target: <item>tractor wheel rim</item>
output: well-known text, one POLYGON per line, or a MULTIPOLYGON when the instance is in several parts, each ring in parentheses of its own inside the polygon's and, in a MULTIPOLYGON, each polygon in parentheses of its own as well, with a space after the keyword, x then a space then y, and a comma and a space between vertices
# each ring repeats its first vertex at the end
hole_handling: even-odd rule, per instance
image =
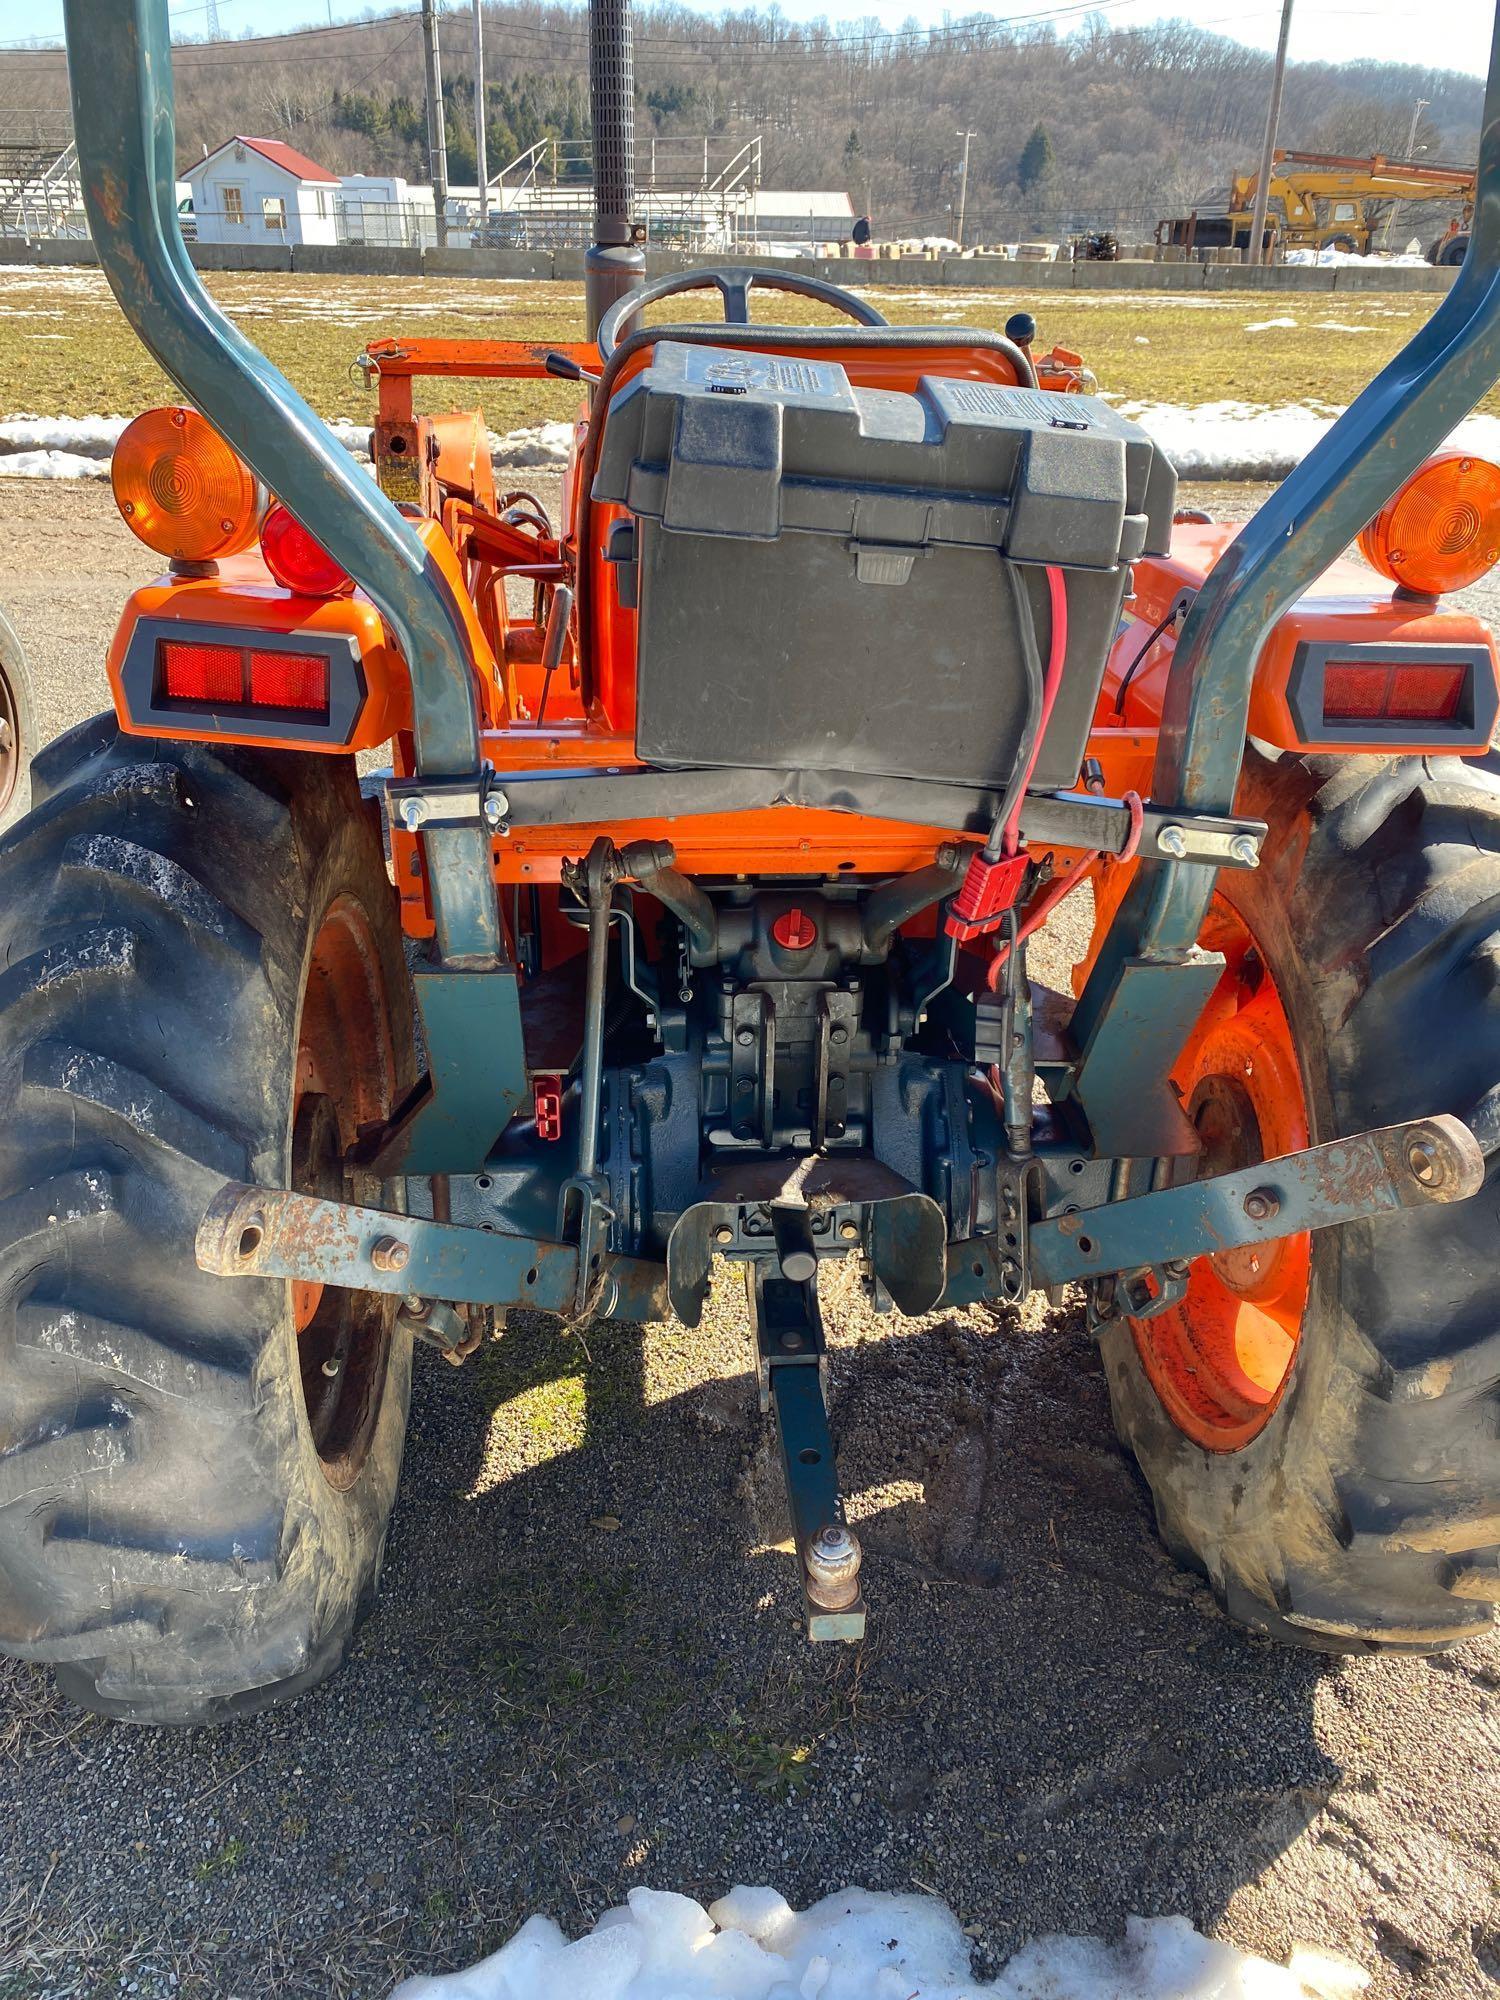
MULTIPOLYGON (((293 1091, 290 1183, 295 1190, 331 1199, 380 1205, 379 1183, 346 1163, 363 1127, 385 1122, 394 1106, 396 1078, 383 971, 369 916, 353 897, 340 896, 329 907, 312 945, 303 990, 293 1091)), ((289 1280, 289 1290, 306 1420, 325 1475, 335 1487, 347 1488, 358 1475, 378 1417, 391 1334, 394 1304, 382 1295, 289 1280)))
POLYGON ((0 664, 0 814, 4 813, 16 791, 19 782, 23 749, 20 739, 19 716, 19 703, 2 664, 0 664))
MULTIPOLYGON (((1277 1241, 1194 1260, 1185 1296, 1178 1304, 1148 1319, 1130 1322, 1144 1370, 1173 1423, 1198 1445, 1221 1453, 1242 1449, 1264 1428, 1285 1392, 1298 1350, 1310 1287, 1311 1236, 1304 1232, 1277 1241)), ((1290 1023, 1268 964, 1242 913, 1217 896, 1202 943, 1225 954, 1226 969, 1172 1076, 1204 1143, 1198 1173, 1220 1173, 1299 1150, 1310 1143, 1305 1093, 1290 1023)))

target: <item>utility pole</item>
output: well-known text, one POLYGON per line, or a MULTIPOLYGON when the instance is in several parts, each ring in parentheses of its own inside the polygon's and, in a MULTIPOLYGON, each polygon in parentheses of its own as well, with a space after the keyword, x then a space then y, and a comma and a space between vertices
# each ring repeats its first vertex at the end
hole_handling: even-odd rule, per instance
MULTIPOLYGON (((1403 157, 1408 162, 1414 161, 1416 138, 1422 112, 1430 106, 1430 100, 1418 98, 1414 107, 1403 157)), ((1401 200, 1395 200, 1388 211, 1381 235, 1381 248, 1389 250, 1397 216, 1402 205, 1401 200)))
POLYGON ((955 134, 964 141, 961 170, 959 198, 957 210, 956 229, 957 242, 961 251, 965 245, 965 227, 967 188, 971 142, 976 133, 968 129, 955 134))
POLYGON ((1250 263, 1262 265, 1266 260, 1266 199, 1270 194, 1270 168, 1276 147, 1276 126, 1282 122, 1282 91, 1286 85, 1286 45, 1292 36, 1292 0, 1282 0, 1282 31, 1276 43, 1276 65, 1270 79, 1270 107, 1266 112, 1266 144, 1260 148, 1260 173, 1256 178, 1256 205, 1250 220, 1250 263))
POLYGON ((1264 241, 1268 195, 1281 108, 1293 4, 1293 0, 1283 0, 1281 22, 1259 172, 1257 180, 1247 260, 1254 265, 1265 261, 1264 241))
POLYGON ((435 215, 437 246, 443 249, 447 244, 447 224, 446 209, 448 189, 446 134, 442 93, 439 43, 436 0, 422 0, 421 12, 425 59, 427 133, 435 215))
POLYGON ((474 56, 474 112, 480 232, 481 244, 484 243, 488 215, 486 109, 482 0, 473 0, 474 56))

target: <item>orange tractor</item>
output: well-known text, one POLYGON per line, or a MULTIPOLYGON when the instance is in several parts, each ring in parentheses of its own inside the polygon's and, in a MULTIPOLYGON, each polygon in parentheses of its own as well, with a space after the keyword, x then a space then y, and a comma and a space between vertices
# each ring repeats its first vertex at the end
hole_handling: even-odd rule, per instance
POLYGON ((362 359, 379 392, 371 480, 198 286, 176 231, 166 0, 67 0, 80 163, 99 257, 125 311, 184 399, 136 419, 113 465, 122 515, 168 566, 127 604, 108 662, 111 709, 36 756, 33 807, 0 847, 0 1645, 54 1664, 77 1699, 122 1718, 201 1721, 295 1692, 336 1667, 372 1597, 399 1470, 415 1341, 459 1361, 509 1309, 699 1324, 716 1257, 745 1273, 762 1407, 777 1425, 808 1635, 854 1640, 878 1591, 841 1504, 824 1398, 819 1266, 857 1256, 877 1307, 910 1315, 991 1302, 999 1341, 1029 1291, 1083 1289, 1122 1435, 1150 1484, 1166 1541, 1252 1630, 1333 1652, 1443 1648, 1484 1627, 1500 1594, 1494 1198, 1480 1196, 1500 1134, 1500 785, 1488 754, 1500 690, 1489 632, 1445 600, 1500 552, 1500 472, 1437 446, 1500 372, 1500 206, 1481 200, 1467 267, 1426 328, 1243 530, 1177 516, 1174 472, 1143 431, 1085 392, 1075 356, 1034 357, 1028 334, 889 326, 864 299, 795 273, 723 267, 646 285, 632 226, 627 4, 595 0, 598 241, 587 260, 591 339, 566 348, 382 339, 362 359), (412 384, 440 377, 574 378, 583 399, 560 517, 495 485, 481 418, 417 415, 412 384), (1066 993, 1032 980, 1027 942, 1064 897, 1089 895, 1094 933, 1066 993), (816 329, 750 322, 759 291, 808 293, 841 317, 816 329), (644 324, 651 303, 705 284, 721 294, 725 323, 644 324), (355 758, 390 745, 390 775, 364 800, 355 758))

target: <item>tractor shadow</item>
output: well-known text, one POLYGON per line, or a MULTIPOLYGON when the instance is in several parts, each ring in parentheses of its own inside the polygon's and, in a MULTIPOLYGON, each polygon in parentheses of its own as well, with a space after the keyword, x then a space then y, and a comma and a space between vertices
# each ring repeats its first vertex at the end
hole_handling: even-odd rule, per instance
POLYGON ((772 1425, 757 1413, 747 1315, 727 1274, 699 1330, 590 1327, 580 1337, 541 1315, 518 1315, 456 1383, 424 1366, 383 1603, 360 1645, 355 1672, 405 1671, 429 1647, 442 1661, 441 1690, 424 1674, 427 1697, 463 1738, 483 1861, 466 1836, 470 1869, 518 1909, 554 1904, 560 1879, 592 1914, 643 1882, 710 1898, 732 1881, 771 1881, 797 1905, 847 1883, 936 1890, 959 1910, 989 1962, 1048 1929, 1119 1931, 1130 1913, 1182 1912, 1206 1926, 1321 1813, 1341 1773, 1314 1737, 1314 1694, 1331 1664, 1255 1641, 1222 1619, 1204 1585, 1178 1571, 1156 1541, 1147 1492, 1114 1437, 1098 1360, 1076 1312, 875 1319, 849 1275, 834 1272, 823 1301, 834 1346, 830 1413, 850 1517, 864 1539, 871 1635, 861 1649, 805 1644, 772 1425))

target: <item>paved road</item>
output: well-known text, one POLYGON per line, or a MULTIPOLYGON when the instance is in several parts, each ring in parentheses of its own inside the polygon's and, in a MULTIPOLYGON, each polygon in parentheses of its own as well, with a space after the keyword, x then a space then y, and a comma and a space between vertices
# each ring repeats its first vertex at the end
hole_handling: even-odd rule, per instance
MULTIPOLYGON (((1114 1441, 1096 1359, 1075 1313, 975 1313, 878 1326, 851 1292, 835 1303, 835 1422, 853 1514, 868 1542, 873 1638, 861 1654, 802 1646, 789 1562, 775 1551, 774 1481, 747 1379, 743 1309, 720 1295, 702 1332, 592 1329, 580 1340, 533 1316, 459 1374, 420 1355, 410 1446, 383 1602, 342 1677, 290 1709, 210 1735, 123 1731, 69 1715, 32 1670, 3 1669, 0 1695, 0 1994, 378 1995, 402 1969, 470 1961, 538 1906, 577 1926, 638 1882, 712 1896, 736 1880, 772 1882, 798 1904, 845 1882, 938 1890, 960 1911, 988 1968, 1029 1935, 1053 1929, 1119 1931, 1129 1913, 1181 1912, 1226 1938, 1279 1957, 1296 1938, 1342 1950, 1373 1971, 1375 2000, 1475 2000, 1500 1978, 1500 1638, 1432 1662, 1328 1663, 1245 1639, 1159 1551, 1144 1490, 1114 1441)), ((151 569, 97 489, 0 488, 10 562, 4 592, 37 666, 45 727, 55 730, 100 704, 102 650, 127 583, 151 569)))

